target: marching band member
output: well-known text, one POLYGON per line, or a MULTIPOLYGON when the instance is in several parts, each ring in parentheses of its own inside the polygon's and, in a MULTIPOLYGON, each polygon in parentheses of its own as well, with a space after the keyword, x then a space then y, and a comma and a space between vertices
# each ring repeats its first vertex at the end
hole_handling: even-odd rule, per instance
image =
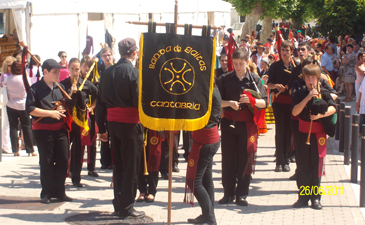
POLYGON ((271 65, 268 72, 269 76, 268 82, 268 86, 274 93, 278 93, 277 98, 276 96, 272 105, 275 118, 275 134, 276 156, 276 166, 275 171, 278 172, 284 171, 285 172, 290 172, 289 161, 289 155, 291 151, 291 140, 292 134, 290 126, 291 108, 291 103, 288 85, 290 84, 291 72, 295 66, 295 62, 290 60, 294 47, 290 41, 283 41, 280 47, 281 55, 282 59, 276 62, 271 65))
POLYGON ((60 101, 64 99, 62 91, 63 85, 57 86, 56 83, 59 79, 61 66, 53 59, 47 59, 42 66, 44 77, 38 82, 32 85, 28 91, 26 103, 26 111, 36 120, 41 117, 45 117, 37 123, 33 122, 32 127, 34 135, 36 139, 39 153, 41 176, 40 174, 42 188, 41 195, 41 202, 46 204, 50 203, 51 198, 57 198, 62 201, 72 201, 72 198, 68 197, 65 192, 65 181, 67 173, 68 161, 68 153, 69 149, 68 142, 68 132, 65 128, 61 119, 67 116, 65 114, 66 111, 63 105, 58 106, 55 110, 51 110, 55 107, 55 101, 60 101))
MULTIPOLYGON (((89 130, 87 135, 82 134, 82 128, 79 123, 88 123, 88 120, 84 121, 75 121, 77 120, 74 116, 74 120, 70 134, 70 142, 72 143, 71 152, 71 160, 70 169, 72 182, 75 187, 82 187, 84 186, 80 183, 81 179, 81 174, 83 159, 83 155, 84 151, 81 149, 86 147, 84 143, 84 145, 81 143, 86 142, 90 145, 92 140, 95 133, 95 128, 93 134, 89 134, 93 131, 89 130), (81 140, 84 138, 89 140, 81 140)), ((65 91, 69 93, 70 96, 77 91, 82 84, 83 80, 80 76, 80 61, 76 58, 72 58, 69 63, 70 76, 61 82, 65 87, 65 91)), ((90 108, 85 105, 82 107, 87 110, 86 114, 94 109, 95 105, 90 102, 91 99, 96 99, 98 91, 95 85, 93 85, 90 81, 86 80, 84 85, 81 91, 81 96, 83 99, 84 104, 90 104, 90 108)), ((98 175, 95 171, 96 147, 94 144, 94 151, 89 151, 88 176, 98 177, 98 175)))
POLYGON ((307 206, 309 198, 311 201, 311 207, 314 209, 323 209, 320 200, 320 180, 324 172, 324 158, 326 154, 326 133, 333 136, 329 131, 333 132, 334 128, 333 123, 329 126, 330 129, 326 128, 327 124, 333 120, 331 116, 336 112, 335 103, 331 95, 331 90, 324 88, 320 81, 321 73, 320 67, 315 64, 310 64, 303 67, 302 73, 303 79, 296 88, 293 88, 291 97, 293 106, 292 113, 295 116, 299 116, 299 132, 293 134, 298 136, 295 138, 297 151, 296 150, 297 158, 297 185, 299 188, 299 200, 292 206, 298 208, 307 206), (307 195, 306 188, 313 189, 312 195, 307 195), (319 99, 313 100, 313 97, 319 97, 319 99))
POLYGON ((131 38, 126 38, 119 42, 118 46, 121 59, 102 74, 99 85, 99 93, 97 101, 96 114, 96 120, 99 128, 100 138, 103 141, 107 141, 107 135, 104 123, 107 118, 108 132, 111 138, 114 163, 113 178, 114 176, 114 197, 113 202, 115 213, 121 217, 143 217, 146 213, 134 210, 134 202, 136 195, 139 168, 142 154, 143 136, 143 128, 139 121, 138 108, 138 71, 132 64, 137 55, 137 48, 135 40, 131 38))
POLYGON ((247 108, 240 110, 240 104, 244 104, 248 103, 253 104, 258 108, 264 109, 267 105, 267 95, 264 87, 259 77, 247 70, 249 59, 249 55, 247 49, 236 49, 233 53, 232 58, 234 71, 228 73, 221 77, 218 86, 222 98, 222 102, 221 106, 224 112, 224 117, 221 121, 222 163, 222 179, 224 190, 224 197, 218 202, 221 204, 232 203, 236 195, 236 204, 242 206, 247 206, 248 204, 246 199, 248 195, 251 174, 253 170, 254 159, 254 155, 257 149, 257 136, 258 130, 254 120, 254 114, 247 108), (256 99, 255 103, 247 94, 242 94, 243 90, 249 89, 254 90, 257 85, 259 94, 261 94, 262 99, 256 99), (237 112, 239 111, 235 128, 230 127, 237 112))
POLYGON ((220 144, 218 129, 218 125, 220 117, 221 101, 221 97, 217 85, 213 90, 212 108, 210 118, 208 124, 202 129, 192 132, 193 143, 189 157, 187 170, 184 202, 193 204, 194 194, 202 210, 202 214, 194 219, 188 219, 188 223, 201 224, 217 224, 214 212, 214 186, 212 176, 212 172, 213 158, 219 148, 220 144))

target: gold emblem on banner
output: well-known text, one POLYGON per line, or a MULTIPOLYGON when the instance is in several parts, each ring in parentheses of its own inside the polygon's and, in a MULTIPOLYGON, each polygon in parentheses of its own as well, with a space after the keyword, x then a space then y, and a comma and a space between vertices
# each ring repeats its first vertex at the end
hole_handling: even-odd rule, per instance
POLYGON ((159 139, 156 137, 154 136, 150 138, 150 143, 153 145, 157 145, 159 143, 159 139))
POLYGON ((190 159, 189 162, 189 166, 192 167, 193 167, 195 163, 193 159, 190 159))
POLYGON ((176 95, 180 95, 185 94, 190 91, 194 84, 195 78, 195 73, 194 69, 190 63, 186 60, 181 58, 174 58, 165 62, 161 68, 159 76, 161 85, 165 91, 171 94, 176 95))
POLYGON ((318 141, 320 145, 324 146, 323 145, 327 142, 326 141, 324 137, 321 137, 318 141))
POLYGON ((255 141, 255 137, 253 136, 252 137, 251 135, 250 140, 252 143, 255 141))

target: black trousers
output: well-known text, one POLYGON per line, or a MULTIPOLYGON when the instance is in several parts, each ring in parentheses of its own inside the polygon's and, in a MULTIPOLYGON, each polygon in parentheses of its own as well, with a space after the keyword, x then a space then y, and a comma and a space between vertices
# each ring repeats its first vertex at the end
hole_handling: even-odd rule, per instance
POLYGON ((212 170, 213 158, 218 150, 220 145, 220 141, 213 144, 204 145, 200 150, 196 176, 194 183, 194 194, 199 203, 199 204, 202 209, 202 214, 205 220, 212 222, 216 222, 214 211, 214 187, 212 175, 212 170))
MULTIPOLYGON (((296 171, 297 175, 297 185, 301 193, 303 188, 307 186, 310 188, 317 186, 312 190, 318 190, 320 186, 320 179, 318 176, 319 157, 318 152, 316 135, 311 133, 310 141, 310 145, 305 145, 307 138, 308 134, 299 132, 296 139, 297 141, 296 146, 298 147, 296 152, 297 156, 297 161, 296 159, 297 167, 296 171)), ((308 200, 320 199, 320 194, 312 195, 299 195, 299 198, 303 198, 308 200)))
POLYGON ((28 114, 27 114, 25 110, 18 110, 8 107, 7 106, 7 111, 10 129, 10 138, 11 140, 12 150, 14 153, 19 152, 19 141, 17 132, 18 130, 18 124, 20 119, 21 126, 23 131, 23 135, 25 144, 25 148, 27 153, 32 153, 34 152, 33 145, 33 136, 31 126, 31 121, 28 114))
POLYGON ((222 181, 224 189, 224 196, 228 197, 232 197, 235 195, 239 197, 247 196, 249 191, 250 178, 250 174, 243 174, 246 167, 248 158, 247 155, 247 134, 245 122, 235 122, 235 128, 230 128, 231 121, 225 118, 221 119, 221 139, 222 161, 222 181))
POLYGON ((184 131, 182 132, 183 134, 183 144, 184 154, 184 158, 190 157, 189 156, 190 152, 193 141, 191 137, 191 131, 184 131))
POLYGON ((72 127, 70 133, 71 150, 71 154, 70 169, 72 182, 78 183, 81 181, 81 177, 82 163, 81 161, 83 156, 82 154, 81 147, 81 130, 79 126, 74 123, 72 123, 72 127))
MULTIPOLYGON (((113 164, 112 161, 111 150, 109 141, 107 142, 102 142, 101 140, 101 146, 100 151, 101 157, 100 162, 102 166, 106 166, 107 167, 112 165, 113 164)), ((110 136, 108 133, 108 141, 110 136)))
POLYGON ((34 135, 36 139, 39 153, 40 163, 40 174, 42 189, 41 194, 41 198, 46 197, 54 197, 59 198, 65 196, 65 181, 67 173, 68 163, 69 149, 68 132, 64 129, 56 131, 40 130, 34 130, 34 135))
POLYGON ((275 118, 275 131, 276 159, 276 165, 282 165, 289 164, 288 160, 290 156, 291 150, 291 138, 292 134, 290 125, 292 108, 291 110, 291 104, 282 104, 274 102, 272 105, 275 118))
MULTIPOLYGON (((292 140, 294 144, 294 154, 296 159, 298 158, 297 153, 296 155, 297 149, 298 140, 297 139, 300 132, 299 129, 299 120, 291 119, 291 127, 293 140, 292 140)), ((296 174, 296 171, 295 172, 296 174)))
MULTIPOLYGON (((169 142, 167 138, 162 142, 161 147, 161 155, 160 172, 163 173, 168 173, 169 155, 169 142)), ((173 153, 173 165, 178 165, 178 153, 179 152, 175 151, 173 153)), ((178 148, 179 139, 179 135, 175 135, 175 139, 176 149, 178 148)), ((169 132, 168 130, 167 132, 169 132)))
POLYGON ((96 138, 97 137, 93 138, 95 135, 95 115, 91 115, 90 113, 89 118, 90 123, 89 126, 90 130, 89 130, 92 143, 91 143, 92 145, 90 147, 89 162, 87 166, 87 168, 89 171, 93 171, 95 170, 96 158, 96 138))
POLYGON ((124 213, 133 210, 133 207, 136 195, 138 180, 143 144, 143 129, 141 123, 134 124, 130 123, 108 122, 108 126, 109 134, 110 135, 114 161, 113 177, 114 181, 114 195, 113 204, 116 212, 124 213))
MULTIPOLYGON (((157 192, 158 178, 158 172, 160 171, 148 171, 149 174, 148 175, 144 175, 145 166, 144 163, 144 157, 142 152, 142 154, 140 168, 138 179, 139 178, 138 190, 139 188, 140 193, 151 194, 154 196, 155 196, 157 192)), ((148 164, 149 152, 148 148, 149 146, 149 142, 147 142, 146 151, 146 160, 148 164)))

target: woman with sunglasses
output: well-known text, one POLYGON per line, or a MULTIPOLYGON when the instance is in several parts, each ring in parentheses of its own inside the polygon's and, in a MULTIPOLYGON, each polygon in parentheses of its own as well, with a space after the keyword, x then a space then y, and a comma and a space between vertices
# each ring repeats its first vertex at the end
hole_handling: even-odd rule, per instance
POLYGON ((60 67, 61 66, 66 68, 60 69, 60 75, 59 82, 64 80, 68 78, 69 76, 68 64, 67 59, 67 55, 65 51, 60 51, 58 54, 59 57, 61 61, 59 63, 60 67))

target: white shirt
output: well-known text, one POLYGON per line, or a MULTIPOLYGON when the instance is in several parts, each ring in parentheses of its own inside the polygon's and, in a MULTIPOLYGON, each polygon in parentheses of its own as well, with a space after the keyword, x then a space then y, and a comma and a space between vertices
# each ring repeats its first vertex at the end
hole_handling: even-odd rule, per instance
POLYGON ((25 104, 27 93, 26 93, 23 81, 22 75, 9 75, 11 76, 7 76, 7 80, 6 83, 7 87, 8 101, 7 105, 8 107, 16 110, 23 111, 25 110, 25 104))
POLYGON ((365 114, 365 82, 362 82, 360 87, 359 90, 360 94, 361 92, 360 108, 359 113, 361 114, 365 114))
MULTIPOLYGON (((256 57, 257 55, 257 66, 259 69, 260 72, 261 70, 261 59, 263 58, 264 54, 264 53, 260 56, 257 52, 256 57)), ((256 63, 255 61, 254 63, 256 63)))

